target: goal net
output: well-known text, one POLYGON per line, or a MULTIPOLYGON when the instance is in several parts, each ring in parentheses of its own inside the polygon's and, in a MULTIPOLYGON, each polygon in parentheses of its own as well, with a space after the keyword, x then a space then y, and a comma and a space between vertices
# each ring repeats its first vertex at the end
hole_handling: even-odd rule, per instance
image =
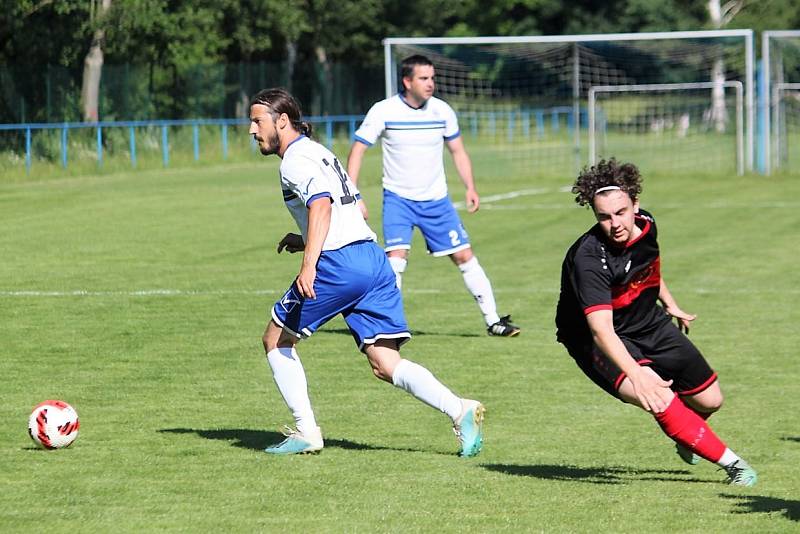
POLYGON ((653 170, 666 169, 672 172, 720 172, 744 174, 743 89, 741 82, 732 81, 719 84, 712 82, 600 86, 590 87, 588 101, 589 161, 614 156, 623 161, 641 162, 640 167, 653 170), (720 102, 720 108, 712 106, 710 102, 720 102))
POLYGON ((767 125, 765 129, 768 133, 767 141, 764 145, 766 157, 767 172, 778 170, 789 172, 797 172, 800 168, 800 31, 770 31, 763 34, 762 52, 766 83, 765 94, 769 96, 768 102, 769 112, 765 114, 767 125))
MULTIPOLYGON (((415 53, 430 57, 436 68, 437 95, 449 103, 458 114, 460 127, 478 176, 501 176, 505 174, 570 178, 589 162, 588 98, 591 87, 650 84, 715 83, 718 89, 694 92, 695 108, 684 110, 690 114, 688 134, 696 141, 702 136, 709 136, 707 149, 718 145, 721 158, 730 158, 730 169, 737 169, 736 150, 731 151, 726 140, 735 138, 735 91, 719 90, 727 82, 738 81, 744 89, 745 168, 753 160, 747 144, 752 142, 752 32, 748 30, 721 30, 717 31, 565 36, 448 38, 391 38, 384 40, 387 97, 400 89, 399 66, 402 59, 415 53), (703 116, 712 127, 702 128, 703 116)), ((676 94, 662 91, 640 98, 638 105, 645 114, 637 121, 666 125, 677 109, 671 102, 676 94), (656 118, 659 109, 666 115, 656 118)), ((709 158, 708 152, 688 152, 686 158, 697 158, 678 169, 675 157, 649 158, 634 162, 645 170, 695 170, 709 158)), ((665 135, 653 135, 649 150, 632 154, 638 157, 660 154, 674 156, 674 148, 665 135)), ((622 106, 633 97, 616 95, 612 99, 622 106)))

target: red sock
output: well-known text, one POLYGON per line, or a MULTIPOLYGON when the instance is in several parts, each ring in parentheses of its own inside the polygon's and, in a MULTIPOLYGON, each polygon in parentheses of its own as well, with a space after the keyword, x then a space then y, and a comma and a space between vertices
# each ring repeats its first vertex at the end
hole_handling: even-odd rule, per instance
POLYGON ((716 436, 702 417, 689 408, 676 395, 665 411, 655 415, 656 420, 666 434, 675 441, 703 458, 715 463, 720 459, 726 449, 726 445, 716 436))

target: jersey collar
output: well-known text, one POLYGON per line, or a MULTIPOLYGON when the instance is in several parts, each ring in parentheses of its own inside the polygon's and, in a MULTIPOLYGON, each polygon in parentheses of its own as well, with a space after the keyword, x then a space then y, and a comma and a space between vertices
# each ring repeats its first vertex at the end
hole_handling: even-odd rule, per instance
POLYGON ((644 222, 644 226, 641 229, 641 233, 637 237, 630 241, 625 244, 625 248, 628 248, 643 238, 649 231, 651 227, 651 224, 649 220, 637 214, 635 217, 634 224, 637 224, 639 222, 644 222))
POLYGON ((307 138, 305 134, 300 134, 297 138, 293 139, 286 147, 283 151, 281 155, 280 156, 282 160, 288 152, 292 145, 305 138, 307 138))
POLYGON ((412 106, 406 99, 404 95, 406 93, 402 92, 401 91, 398 95, 398 96, 403 103, 407 106, 413 110, 421 110, 427 105, 428 101, 427 99, 421 106, 417 107, 412 106))
POLYGON ((306 135, 304 134, 300 134, 299 136, 292 141, 287 145, 286 150, 287 150, 294 144, 304 138, 306 138, 306 135))

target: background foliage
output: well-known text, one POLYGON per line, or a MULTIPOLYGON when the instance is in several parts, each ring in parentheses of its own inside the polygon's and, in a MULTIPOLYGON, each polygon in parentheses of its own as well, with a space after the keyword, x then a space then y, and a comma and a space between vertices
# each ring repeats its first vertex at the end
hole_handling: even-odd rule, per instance
MULTIPOLYGON (((0 20, 0 122, 56 122, 81 119, 78 102, 84 60, 97 28, 105 29, 103 94, 100 107, 100 119, 117 119, 215 117, 241 115, 248 94, 266 85, 289 85, 312 114, 360 113, 383 94, 381 39, 388 36, 541 35, 710 29, 706 0, 613 0, 609 2, 544 0, 502 0, 488 4, 475 0, 411 0, 401 3, 384 0, 286 0, 113 0, 109 11, 101 16, 97 0, 2 0, 0 20)), ((727 28, 784 29, 800 26, 800 6, 792 0, 738 1, 743 6, 727 28)))

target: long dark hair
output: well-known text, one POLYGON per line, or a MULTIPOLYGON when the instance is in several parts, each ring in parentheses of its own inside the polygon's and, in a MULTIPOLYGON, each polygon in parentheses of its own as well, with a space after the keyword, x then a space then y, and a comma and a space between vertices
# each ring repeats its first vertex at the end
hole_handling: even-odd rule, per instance
POLYGON ((294 129, 308 137, 312 136, 313 128, 312 124, 306 121, 302 120, 302 111, 300 106, 296 99, 286 90, 282 88, 272 88, 259 91, 251 100, 250 106, 257 104, 267 106, 274 119, 284 113, 287 115, 294 129))

